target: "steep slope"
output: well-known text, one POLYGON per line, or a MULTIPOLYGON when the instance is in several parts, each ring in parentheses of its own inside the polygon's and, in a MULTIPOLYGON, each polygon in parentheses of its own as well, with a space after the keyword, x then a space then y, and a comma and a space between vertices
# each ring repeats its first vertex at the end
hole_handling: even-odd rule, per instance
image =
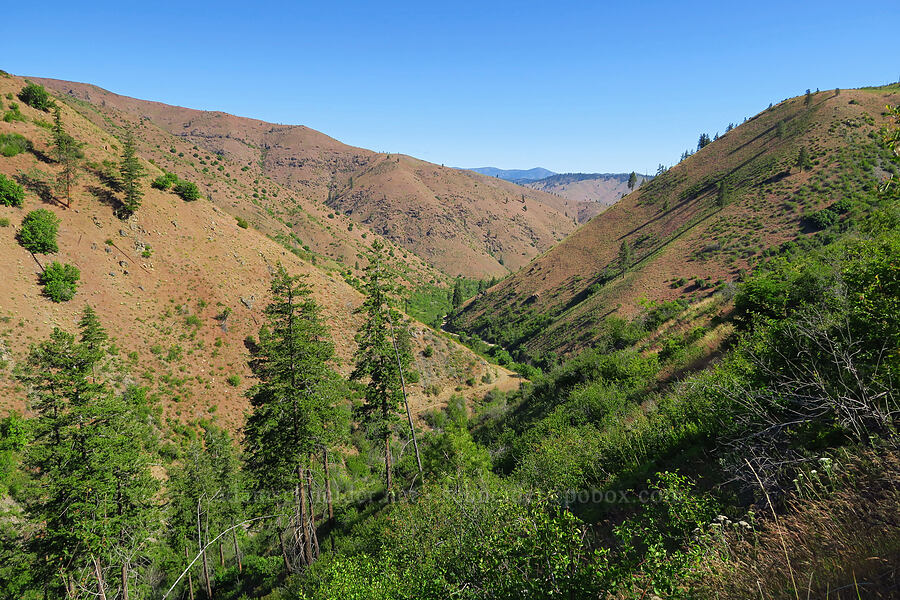
MULTIPOLYGON (((552 175, 535 181, 523 182, 525 186, 565 198, 567 210, 571 205, 577 213, 578 223, 584 223, 611 206, 630 191, 627 186, 630 173, 609 174, 605 173, 567 173, 552 175)), ((638 175, 638 185, 642 185, 651 177, 644 175, 638 175)))
MULTIPOLYGON (((257 333, 268 297, 269 278, 280 261, 291 273, 305 275, 330 327, 345 373, 352 353, 362 295, 345 282, 340 273, 297 255, 253 229, 239 227, 234 217, 206 199, 185 203, 173 194, 149 188, 149 180, 162 172, 145 161, 143 206, 126 222, 114 216, 117 192, 104 175, 105 166, 116 160, 121 141, 92 123, 62 98, 60 102, 64 126, 83 145, 84 167, 75 186, 70 210, 58 202, 51 187, 60 168, 50 157, 48 114, 20 104, 22 120, 0 121, 0 134, 22 134, 35 149, 10 157, 0 156, 0 173, 22 182, 27 192, 23 208, 0 206, 0 217, 7 225, 0 227, 0 297, 0 411, 23 407, 24 393, 12 375, 31 344, 44 339, 56 325, 72 332, 86 303, 94 307, 113 337, 132 380, 151 389, 159 398, 166 416, 188 419, 217 413, 231 428, 240 425, 247 405, 243 393, 250 383, 244 338, 257 333), (48 209, 60 218, 59 253, 33 256, 15 240, 24 214, 38 208, 48 209), (37 276, 51 260, 73 264, 81 271, 81 282, 73 301, 57 304, 42 295, 37 276)), ((465 384, 484 378, 503 386, 518 385, 505 370, 491 365, 449 339, 414 322, 415 366, 422 378, 411 387, 412 405, 416 413, 446 401, 456 386, 469 396, 483 393, 487 386, 465 384)), ((11 98, 25 85, 20 77, 0 76, 0 96, 11 98)), ((139 138, 155 131, 147 125, 136 133, 139 138)))
POLYGON ((124 113, 183 139, 192 148, 186 155, 188 163, 195 148, 219 155, 257 178, 266 177, 295 192, 296 200, 309 213, 325 202, 334 210, 347 213, 356 223, 367 224, 390 240, 419 255, 447 274, 482 278, 515 270, 575 229, 575 212, 557 197, 484 176, 419 161, 348 146, 304 126, 277 125, 216 112, 200 111, 120 96, 90 85, 47 79, 35 79, 47 87, 90 104, 102 118, 121 118, 124 113), (479 221, 485 213, 497 220, 490 229, 479 225, 474 233, 467 228, 479 221), (423 212, 431 221, 420 223, 423 212), (428 236, 429 226, 437 231, 428 236))
POLYGON ((475 333, 526 355, 543 351, 569 352, 590 345, 602 334, 603 323, 609 316, 634 317, 654 303, 673 300, 700 300, 737 279, 770 248, 786 242, 799 242, 813 234, 823 223, 813 213, 842 200, 847 201, 829 210, 826 219, 844 219, 865 208, 860 190, 870 190, 896 171, 878 137, 885 105, 900 102, 900 89, 896 87, 824 92, 787 100, 763 112, 633 192, 518 273, 473 299, 450 323, 453 328, 475 333), (802 150, 809 156, 802 170, 797 167, 802 150), (619 259, 623 247, 628 258, 624 272, 619 259))

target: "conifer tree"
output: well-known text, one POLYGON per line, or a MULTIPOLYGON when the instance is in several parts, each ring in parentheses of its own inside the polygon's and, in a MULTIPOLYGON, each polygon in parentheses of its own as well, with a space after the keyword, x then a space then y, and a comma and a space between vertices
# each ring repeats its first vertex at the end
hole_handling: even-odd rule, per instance
POLYGON ((389 497, 393 491, 393 473, 391 447, 392 427, 398 415, 400 403, 404 400, 402 385, 402 371, 408 367, 411 361, 408 333, 400 324, 400 314, 392 308, 393 276, 385 261, 383 244, 375 240, 368 257, 369 263, 365 270, 364 291, 366 298, 359 312, 365 315, 365 319, 356 336, 357 348, 355 355, 355 365, 350 379, 365 381, 365 402, 362 413, 364 418, 372 427, 372 435, 383 442, 385 456, 385 484, 389 497))
POLYGON ((94 583, 93 594, 102 599, 116 595, 127 600, 134 561, 147 548, 157 485, 149 470, 153 432, 148 404, 142 389, 129 388, 123 393, 117 391, 109 379, 109 353, 106 333, 91 308, 86 310, 79 324, 81 334, 78 342, 73 335, 56 328, 48 340, 33 347, 20 378, 28 386, 35 411, 35 438, 25 457, 37 484, 36 493, 26 510, 33 522, 42 524, 41 535, 34 537, 33 548, 36 554, 46 558, 38 575, 48 591, 57 590, 60 595, 75 596, 75 581, 88 572, 94 583))
POLYGON ((637 178, 636 174, 633 170, 629 176, 628 182, 627 183, 629 190, 633 190, 635 187, 637 183, 637 178))
POLYGON ((633 258, 633 250, 627 240, 623 240, 620 246, 618 257, 619 268, 620 268, 624 277, 631 265, 633 258))
POLYGON ((137 157, 133 134, 131 130, 127 130, 123 140, 123 150, 120 165, 120 173, 122 181, 122 188, 124 193, 123 208, 126 215, 130 215, 137 211, 141 204, 143 194, 139 179, 144 172, 137 157))
MULTIPOLYGON (((259 344, 252 350, 251 367, 260 382, 247 392, 253 409, 244 428, 245 463, 254 489, 267 494, 277 503, 291 503, 293 507, 292 524, 294 535, 300 546, 300 565, 311 565, 318 553, 318 541, 311 507, 309 503, 312 459, 322 445, 330 442, 332 432, 339 429, 337 403, 339 380, 333 369, 336 353, 320 314, 320 308, 311 297, 311 288, 297 276, 290 276, 280 264, 272 283, 272 301, 265 310, 266 322, 259 334, 259 344)), ((288 567, 296 570, 296 564, 288 567)))
POLYGON ((805 170, 808 170, 811 166, 811 161, 808 152, 804 146, 800 148, 797 159, 795 164, 799 169, 801 173, 805 170))
POLYGON ((54 157, 61 168, 57 174, 56 183, 56 191, 64 200, 67 208, 71 206, 71 196, 72 188, 77 179, 78 160, 82 157, 77 141, 65 131, 62 121, 61 112, 58 105, 54 108, 53 145, 54 157))

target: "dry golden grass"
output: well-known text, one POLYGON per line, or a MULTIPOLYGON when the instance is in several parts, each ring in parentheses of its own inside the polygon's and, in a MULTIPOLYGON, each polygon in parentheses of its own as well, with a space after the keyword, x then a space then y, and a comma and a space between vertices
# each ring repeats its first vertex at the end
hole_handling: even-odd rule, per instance
POLYGON ((894 450, 848 458, 835 478, 833 493, 807 491, 806 498, 792 498, 776 524, 770 521, 753 536, 726 536, 725 558, 707 563, 707 571, 696 591, 702 597, 725 599, 763 598, 767 599, 828 598, 833 600, 865 598, 888 600, 900 597, 900 455, 894 450), (792 574, 797 583, 796 591, 792 585, 792 574), (788 564, 782 545, 787 547, 788 564))

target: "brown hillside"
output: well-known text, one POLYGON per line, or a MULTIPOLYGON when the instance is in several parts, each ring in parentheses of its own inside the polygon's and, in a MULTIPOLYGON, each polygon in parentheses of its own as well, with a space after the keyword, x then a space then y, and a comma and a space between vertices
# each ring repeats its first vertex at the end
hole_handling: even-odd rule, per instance
MULTIPOLYGON (((0 158, 0 173, 24 182, 27 192, 23 208, 0 207, 0 217, 11 222, 0 230, 0 388, 0 411, 23 407, 25 394, 12 375, 31 344, 43 339, 57 326, 72 331, 85 304, 93 305, 118 346, 120 358, 130 369, 130 378, 157 394, 167 416, 185 419, 216 414, 231 427, 240 425, 247 405, 242 392, 252 383, 243 340, 258 331, 273 269, 280 262, 292 273, 305 274, 330 326, 345 373, 354 347, 353 337, 360 317, 352 313, 361 304, 361 296, 335 271, 317 267, 252 229, 240 229, 232 215, 205 199, 187 203, 170 193, 148 188, 149 179, 160 172, 147 162, 143 205, 131 219, 123 221, 114 216, 115 193, 99 174, 105 161, 116 161, 119 140, 81 116, 80 112, 62 102, 64 127, 84 146, 84 168, 75 187, 71 209, 65 209, 50 190, 59 167, 48 157, 50 133, 45 124, 52 116, 19 103, 25 122, 0 122, 0 133, 17 133, 32 141, 35 151, 0 158), (59 254, 34 257, 16 242, 16 234, 25 213, 38 208, 48 208, 60 217, 59 254), (53 260, 76 265, 82 274, 77 294, 70 302, 57 304, 42 295, 37 279, 42 266, 53 260)), ((435 352, 429 357, 416 352, 416 367, 423 377, 411 387, 413 409, 417 412, 446 401, 457 385, 469 396, 483 393, 488 385, 467 386, 465 382, 491 373, 492 384, 508 387, 518 384, 506 370, 488 364, 460 345, 420 325, 413 324, 414 345, 420 351, 430 344, 435 352), (426 396, 423 389, 431 384, 440 387, 439 395, 426 396)), ((25 82, 19 77, 0 77, 0 95, 6 108, 25 82)))
MULTIPOLYGON (((565 201, 566 210, 575 209, 579 223, 585 223, 611 206, 630 191, 627 186, 629 173, 609 174, 590 174, 568 173, 554 175, 543 179, 522 184, 528 187, 562 197, 565 201)), ((646 181, 639 176, 639 185, 646 181)))
POLYGON ((452 325, 519 349, 571 351, 590 344, 599 333, 598 324, 609 315, 633 317, 645 304, 679 298, 698 299, 712 293, 716 286, 739 278, 768 248, 811 234, 802 215, 874 187, 894 168, 877 140, 885 104, 900 102, 900 89, 886 88, 815 93, 807 107, 804 97, 791 99, 768 109, 649 182, 582 227, 556 247, 468 304, 452 325), (633 249, 633 265, 623 277, 618 264, 619 248, 624 241, 633 249), (796 166, 800 148, 806 148, 812 162, 803 173, 796 166), (724 182, 727 192, 723 202, 716 201, 719 182, 724 182))
POLYGON ((407 157, 388 155, 348 146, 307 127, 273 124, 216 112, 206 112, 124 97, 90 85, 47 79, 35 79, 47 87, 89 103, 103 118, 125 114, 150 122, 187 143, 211 153, 219 153, 236 166, 270 179, 295 192, 306 210, 313 204, 329 212, 324 203, 383 234, 386 238, 415 253, 448 274, 482 278, 515 270, 575 229, 576 207, 568 208, 561 198, 466 171, 449 169, 407 157))

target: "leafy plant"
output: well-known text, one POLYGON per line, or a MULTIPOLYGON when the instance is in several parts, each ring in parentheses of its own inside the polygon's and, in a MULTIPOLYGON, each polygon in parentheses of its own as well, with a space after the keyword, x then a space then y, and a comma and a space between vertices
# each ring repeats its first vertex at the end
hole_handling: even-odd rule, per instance
POLYGON ((200 193, 198 187, 192 182, 180 180, 174 185, 173 192, 185 201, 194 201, 200 199, 200 193))
POLYGON ((64 264, 57 262, 52 262, 40 276, 40 280, 44 288, 44 294, 50 298, 53 302, 64 302, 72 299, 76 291, 77 283, 80 279, 80 272, 75 266, 68 264, 64 264))
POLYGON ((18 94, 19 99, 26 104, 32 107, 48 113, 55 104, 52 99, 43 86, 33 83, 28 83, 18 94))
POLYGON ((7 157, 12 157, 24 152, 30 151, 32 146, 30 140, 19 134, 12 133, 10 134, 0 134, 0 155, 7 157))
POLYGON ((24 219, 18 236, 21 244, 26 250, 36 254, 56 253, 58 251, 57 238, 56 240, 60 220, 54 213, 46 209, 38 209, 28 213, 24 219))
POLYGON ((21 207, 24 200, 24 190, 19 184, 0 173, 0 205, 8 206, 21 207))

